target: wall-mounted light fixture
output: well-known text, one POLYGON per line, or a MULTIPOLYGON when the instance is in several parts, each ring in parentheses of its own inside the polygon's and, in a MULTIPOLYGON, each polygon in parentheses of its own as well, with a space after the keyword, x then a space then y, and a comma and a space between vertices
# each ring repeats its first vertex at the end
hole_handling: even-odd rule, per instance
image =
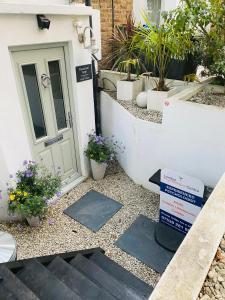
POLYGON ((85 49, 87 49, 93 54, 97 53, 99 50, 96 44, 96 38, 95 40, 93 29, 89 26, 83 27, 81 22, 78 22, 74 23, 74 28, 75 26, 78 37, 79 42, 83 44, 85 49), (89 44, 85 44, 87 43, 87 30, 91 31, 90 32, 90 40, 89 44))
POLYGON ((49 29, 50 27, 50 23, 52 22, 48 19, 47 19, 45 15, 37 15, 37 18, 38 26, 41 30, 45 29, 49 29))

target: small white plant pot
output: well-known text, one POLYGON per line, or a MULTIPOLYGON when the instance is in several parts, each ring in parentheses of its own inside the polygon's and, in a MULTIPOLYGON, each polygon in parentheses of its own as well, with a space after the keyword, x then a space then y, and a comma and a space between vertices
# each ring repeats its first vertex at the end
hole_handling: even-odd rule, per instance
POLYGON ((117 81, 117 99, 119 100, 130 101, 135 100, 137 96, 142 90, 142 80, 138 79, 131 81, 123 80, 117 81))
POLYGON ((93 179, 97 181, 102 179, 104 178, 107 166, 107 163, 99 163, 94 160, 91 159, 90 161, 91 163, 91 167, 92 171, 93 179))
POLYGON ((39 227, 41 225, 41 221, 39 216, 33 216, 29 217, 26 217, 28 224, 32 227, 39 227))
POLYGON ((147 92, 143 92, 139 93, 136 99, 136 102, 137 106, 141 107, 142 108, 146 108, 147 106, 147 92))
POLYGON ((163 111, 164 104, 168 97, 169 97, 175 94, 176 93, 176 89, 174 88, 168 91, 162 91, 148 90, 147 93, 147 109, 150 110, 155 110, 160 112, 164 112, 163 111))

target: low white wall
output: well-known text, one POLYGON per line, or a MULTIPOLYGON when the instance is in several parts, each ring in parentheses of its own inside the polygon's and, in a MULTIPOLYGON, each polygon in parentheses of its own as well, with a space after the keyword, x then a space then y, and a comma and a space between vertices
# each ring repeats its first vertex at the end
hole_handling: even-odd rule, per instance
POLYGON ((102 92, 101 101, 101 113, 103 134, 108 136, 113 135, 125 145, 126 149, 124 153, 119 153, 118 158, 121 165, 129 176, 137 183, 142 185, 147 188, 158 191, 158 188, 148 182, 149 177, 153 175, 158 169, 165 168, 170 168, 200 179, 207 185, 214 187, 224 172, 225 168, 225 139, 223 139, 223 134, 225 126, 225 110, 220 108, 203 105, 177 100, 170 98, 169 105, 164 107, 163 118, 163 124, 158 124, 137 119, 128 112, 106 93, 102 92))

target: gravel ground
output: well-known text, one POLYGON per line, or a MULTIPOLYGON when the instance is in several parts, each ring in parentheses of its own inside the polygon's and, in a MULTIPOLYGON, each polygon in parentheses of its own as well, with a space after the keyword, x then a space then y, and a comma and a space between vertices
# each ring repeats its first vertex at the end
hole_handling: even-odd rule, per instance
POLYGON ((211 105, 225 108, 225 94, 220 93, 216 93, 212 91, 201 91, 194 96, 188 100, 186 101, 189 101, 201 104, 211 105))
POLYGON ((225 298, 225 233, 221 241, 221 242, 211 266, 201 291, 197 300, 224 300, 225 298))
POLYGON ((123 101, 117 100, 114 92, 108 92, 112 98, 118 102, 121 105, 128 111, 137 118, 147 121, 148 121, 161 124, 162 122, 162 113, 157 111, 150 110, 146 110, 148 109, 138 107, 135 103, 128 101, 123 101))
POLYGON ((58 203, 49 209, 47 218, 43 222, 42 226, 36 229, 20 224, 0 224, 0 230, 6 231, 12 234, 16 239, 18 247, 18 259, 40 256, 69 251, 99 247, 103 248, 108 256, 121 265, 149 284, 155 286, 159 279, 159 275, 133 257, 127 254, 115 246, 114 243, 118 238, 131 224, 136 219, 139 214, 145 215, 155 220, 158 218, 159 202, 159 196, 132 182, 130 178, 116 165, 110 167, 105 178, 99 182, 88 179, 70 192, 62 197, 58 203), (96 233, 91 232, 90 230, 64 214, 63 210, 73 203, 90 190, 94 189, 124 204, 124 207, 112 218, 96 233))

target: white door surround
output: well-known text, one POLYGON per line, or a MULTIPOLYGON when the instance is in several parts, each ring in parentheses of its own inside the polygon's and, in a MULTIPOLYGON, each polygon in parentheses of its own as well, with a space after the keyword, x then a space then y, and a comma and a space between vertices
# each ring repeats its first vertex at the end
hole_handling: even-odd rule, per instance
POLYGON ((43 45, 42 49, 25 50, 12 52, 15 66, 15 72, 19 95, 20 95, 22 108, 26 125, 32 153, 35 160, 45 165, 52 173, 56 174, 60 172, 66 185, 79 177, 76 154, 73 117, 68 88, 68 80, 64 47, 54 47, 46 48, 43 45))

